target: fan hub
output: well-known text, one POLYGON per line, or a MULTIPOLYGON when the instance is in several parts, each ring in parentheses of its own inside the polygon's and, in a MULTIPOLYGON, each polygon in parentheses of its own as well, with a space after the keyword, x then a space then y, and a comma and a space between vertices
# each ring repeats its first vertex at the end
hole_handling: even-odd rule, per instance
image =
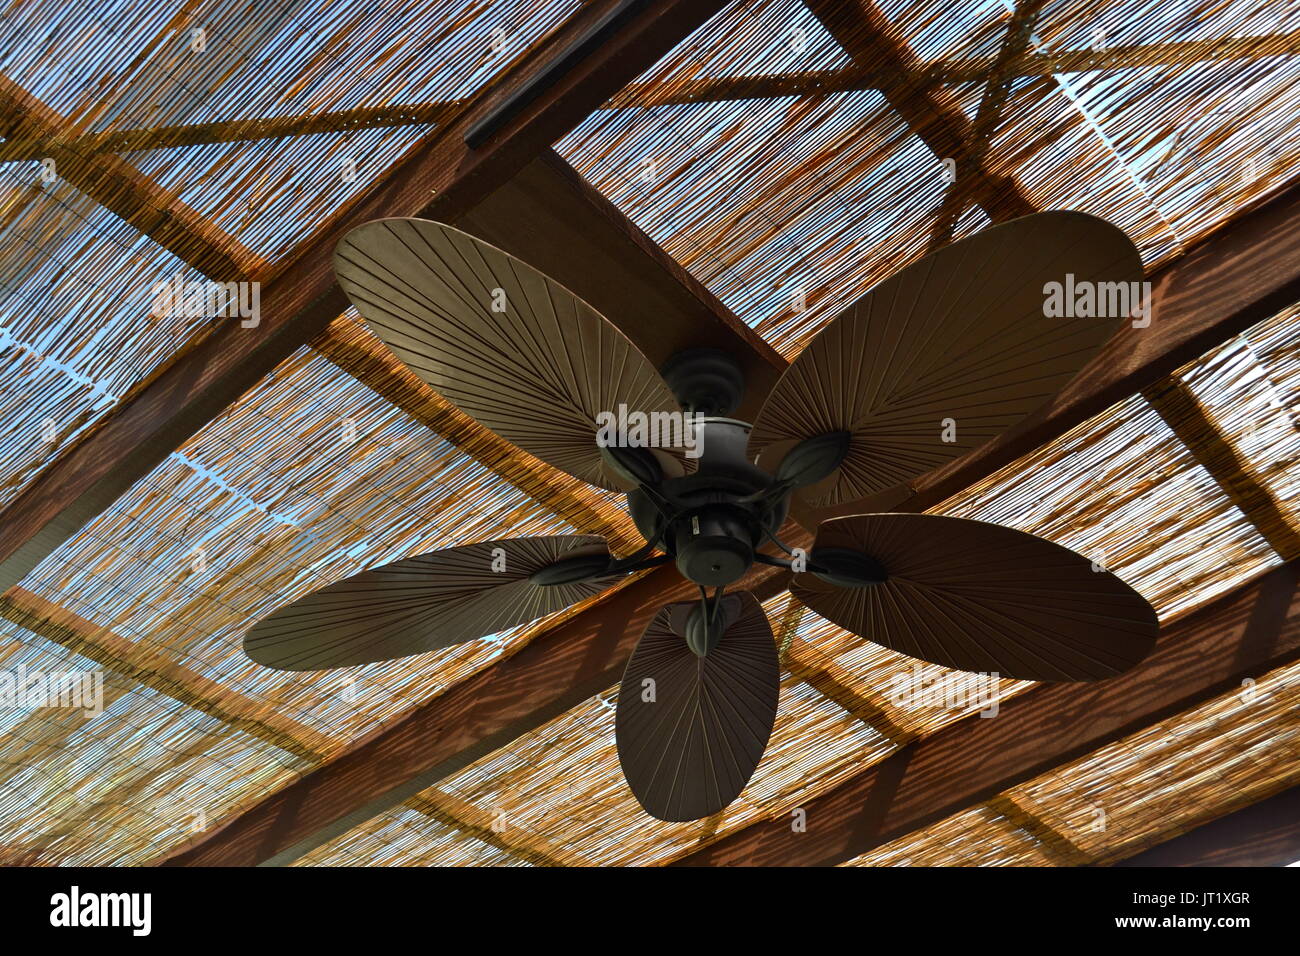
POLYGON ((724 586, 739 580, 752 564, 755 544, 752 526, 743 511, 729 504, 705 506, 676 520, 672 524, 673 545, 677 566, 684 577, 698 584, 714 587, 724 586))
POLYGON ((753 564, 755 552, 766 535, 778 529, 788 510, 788 493, 773 497, 762 494, 773 486, 774 478, 751 461, 746 450, 750 424, 732 419, 710 417, 697 420, 695 427, 700 455, 695 473, 665 480, 628 494, 629 513, 647 541, 660 540, 685 578, 706 587, 722 587, 740 580, 753 564))

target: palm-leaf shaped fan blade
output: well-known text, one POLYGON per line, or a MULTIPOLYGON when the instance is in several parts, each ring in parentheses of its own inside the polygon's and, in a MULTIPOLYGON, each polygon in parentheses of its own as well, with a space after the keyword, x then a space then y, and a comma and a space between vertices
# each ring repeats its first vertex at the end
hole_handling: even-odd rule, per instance
POLYGON ((681 603, 665 606, 647 627, 628 662, 619 691, 616 716, 616 740, 620 764, 629 787, 647 813, 664 821, 687 821, 709 816, 730 804, 744 788, 762 756, 773 727, 778 702, 780 669, 771 628, 757 600, 746 591, 722 597, 712 640, 696 630, 696 646, 708 652, 701 656, 688 644, 692 615, 702 615, 701 603, 681 603))
POLYGON ((1017 530, 973 520, 925 514, 869 514, 829 520, 820 525, 809 560, 820 572, 796 575, 791 591, 802 603, 843 628, 901 653, 956 669, 1041 681, 1085 681, 1109 678, 1136 665, 1152 650, 1158 628, 1155 611, 1139 594, 1114 575, 1098 569, 1088 559, 1060 545, 1017 530))
POLYGON ((450 646, 533 621, 602 591, 623 575, 604 573, 611 559, 604 538, 590 535, 563 535, 488 541, 411 557, 357 574, 300 598, 259 622, 245 635, 244 648, 250 659, 267 666, 289 670, 328 669, 394 659, 450 646))
POLYGON ((877 285, 826 326, 798 356, 774 386, 755 422, 749 447, 769 470, 799 443, 825 435, 838 435, 848 442, 847 452, 835 474, 805 492, 815 504, 838 505, 895 487, 984 443, 1027 415, 1066 384, 1120 327, 1117 303, 1130 300, 1133 286, 1102 286, 1090 309, 1081 299, 1078 317, 1045 316, 1048 282, 1061 283, 1062 300, 1070 288, 1089 289, 1088 283, 1135 283, 1143 278, 1141 262, 1133 243, 1116 226, 1079 212, 1044 212, 988 228, 917 261, 877 285), (1093 317, 1098 310, 1112 313, 1106 318, 1093 317))
MULTIPOLYGON (((617 414, 620 405, 645 414, 680 411, 671 392, 651 363, 620 331, 574 294, 509 254, 449 226, 421 219, 386 219, 367 223, 348 233, 335 249, 334 266, 339 282, 368 325, 414 373, 480 423, 540 459, 576 477, 616 491, 626 484, 604 468, 596 440, 599 413, 617 414)), ((669 450, 658 449, 653 453, 667 473, 682 474, 683 459, 669 450)))

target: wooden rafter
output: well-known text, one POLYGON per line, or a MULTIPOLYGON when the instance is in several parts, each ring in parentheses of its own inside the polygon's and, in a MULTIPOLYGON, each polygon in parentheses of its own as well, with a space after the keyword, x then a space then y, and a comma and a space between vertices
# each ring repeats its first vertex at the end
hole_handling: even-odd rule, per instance
POLYGON ((1002 702, 996 719, 962 719, 905 747, 832 790, 804 804, 808 831, 794 834, 784 817, 748 826, 676 862, 682 865, 834 865, 993 798, 1007 789, 1191 707, 1300 658, 1300 564, 1291 561, 1213 603, 1164 626, 1152 656, 1131 671, 1096 685, 1045 684, 1002 702))
MULTIPOLYGON (((1151 67, 1190 67, 1203 62, 1245 61, 1300 54, 1300 31, 1284 33, 1150 44, 1113 45, 1097 51, 1089 48, 1051 52, 1024 52, 1007 67, 1011 77, 1046 77, 1055 74, 1151 67)), ((642 83, 631 84, 607 105, 611 108, 817 95, 884 89, 899 78, 884 66, 867 64, 838 69, 752 76, 704 78, 676 85, 666 90, 642 83)), ((995 67, 995 59, 987 57, 948 57, 915 63, 915 82, 928 87, 983 81, 995 67)))
MULTIPOLYGON (((967 162, 977 169, 983 169, 992 139, 996 135, 1014 78, 1016 63, 1028 49, 1034 28, 1047 0, 1018 0, 1014 14, 1008 18, 1005 36, 988 74, 986 84, 973 123, 969 126, 962 143, 967 162)), ((965 187, 965 180, 959 177, 948 186, 936 215, 931 236, 931 248, 935 249, 952 241, 957 222, 967 206, 969 192, 965 187)), ((990 185, 976 180, 981 185, 990 185)))
MULTIPOLYGON (((0 597, 0 616, 99 665, 108 673, 153 690, 310 763, 319 765, 344 748, 342 744, 216 681, 206 678, 164 652, 124 638, 17 586, 0 597)), ((534 865, 586 865, 581 857, 505 821, 500 826, 491 812, 471 806, 448 792, 434 789, 407 801, 407 806, 534 865)), ((11 739, 22 739, 22 731, 15 729, 11 739)), ((69 723, 70 732, 79 724, 69 723)))
MULTIPOLYGON (((367 107, 294 116, 170 125, 92 133, 51 139, 40 136, 12 137, 0 145, 0 162, 40 160, 57 144, 82 156, 94 153, 135 151, 362 130, 436 124, 465 105, 460 99, 389 107, 367 107)), ((1089 49, 1045 53, 1024 51, 1007 65, 1010 78, 1143 67, 1191 66, 1203 62, 1246 61, 1300 53, 1299 32, 1152 44, 1115 45, 1096 51, 1089 49)), ((633 82, 604 104, 605 109, 818 95, 879 89, 891 79, 887 70, 851 68, 692 80, 666 89, 633 82)), ((993 58, 946 58, 919 62, 917 78, 929 86, 981 81, 996 67, 993 58)))
POLYGON ((981 204, 994 220, 1011 219, 1036 211, 1012 178, 989 171, 972 151, 973 134, 958 101, 950 91, 926 82, 922 64, 905 45, 895 38, 887 18, 871 0, 806 0, 806 5, 861 68, 885 71, 879 88, 890 105, 939 159, 952 159, 956 165, 957 182, 977 193, 981 204))
POLYGON ((589 3, 476 97, 472 104, 436 132, 366 194, 336 214, 328 224, 303 243, 262 287, 262 323, 255 329, 243 329, 238 322, 220 325, 181 354, 127 399, 102 423, 61 454, 0 515, 0 589, 12 586, 52 551, 291 353, 316 336, 347 307, 345 297, 333 279, 330 258, 338 238, 353 225, 386 215, 419 214, 454 222, 722 6, 720 0, 675 0, 639 10, 607 43, 570 62, 560 75, 551 75, 547 90, 473 151, 463 141, 466 130, 536 76, 552 58, 615 6, 611 0, 589 3))
POLYGON ((1300 558, 1300 528, 1275 496, 1256 475, 1253 467, 1232 445, 1214 423, 1192 389, 1177 376, 1171 376, 1143 390, 1142 394, 1210 475, 1274 550, 1287 560, 1300 558))

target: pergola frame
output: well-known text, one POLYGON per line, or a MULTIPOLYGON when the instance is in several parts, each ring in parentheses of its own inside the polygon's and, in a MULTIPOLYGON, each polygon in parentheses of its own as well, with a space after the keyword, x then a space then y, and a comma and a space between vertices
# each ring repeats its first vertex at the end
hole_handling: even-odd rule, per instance
MULTIPOLYGON (((325 355, 579 528, 632 533, 583 500, 579 483, 532 460, 468 419, 364 342, 341 316, 347 304, 329 272, 329 251, 346 228, 381 215, 423 215, 456 222, 547 271, 609 316, 655 361, 685 343, 722 345, 741 357, 756 404, 786 362, 549 148, 592 110, 628 102, 628 83, 721 7, 722 2, 670 2, 632 13, 603 45, 568 65, 533 102, 475 150, 464 145, 464 133, 620 4, 604 0, 590 4, 468 102, 407 109, 409 122, 447 121, 365 195, 278 263, 265 264, 229 236, 216 232, 111 151, 395 123, 393 115, 306 118, 233 128, 221 124, 64 139, 62 119, 8 82, 0 82, 7 137, 0 160, 54 154, 63 177, 211 278, 263 280, 265 327, 255 338, 234 324, 185 346, 161 372, 136 388, 108 419, 50 464, 0 517, 0 612, 140 682, 160 681, 172 696, 299 753, 318 756, 330 746, 159 660, 140 661, 127 642, 13 587, 40 561, 303 343, 311 342, 325 355)), ((642 625, 661 603, 690 596, 674 574, 649 572, 538 634, 523 650, 423 704, 167 857, 170 863, 284 863, 401 800, 533 863, 580 863, 562 849, 524 846, 485 828, 472 809, 415 797, 453 771, 612 685, 642 625)), ((1040 414, 970 456, 852 510, 919 510, 961 489, 1138 389, 1156 388, 1174 369, 1300 296, 1300 191, 1293 190, 1226 228, 1155 276, 1158 323, 1141 336, 1128 329, 1040 414)), ((1029 53, 1024 44, 1039 3, 1020 4, 999 57, 977 63, 921 64, 893 40, 872 5, 808 2, 858 63, 846 71, 772 79, 770 91, 710 89, 690 94, 698 99, 878 88, 937 154, 964 158, 976 175, 936 213, 935 243, 943 243, 969 200, 979 202, 995 220, 1034 211, 1015 183, 985 169, 982 144, 996 128, 1007 78, 1061 70, 1064 56, 1029 53), (989 81, 988 92, 972 127, 947 97, 942 84, 975 77, 989 81)), ((948 742, 982 729, 967 719, 914 744, 814 802, 820 806, 865 793, 879 810, 883 777, 908 773, 909 748, 920 747, 948 776, 961 776, 966 755, 948 742)), ((818 855, 772 856, 772 862, 833 862, 985 798, 1027 771, 1023 767, 960 792, 960 801, 897 816, 818 855)), ((1108 63, 1156 63, 1298 52, 1297 36, 1202 43, 1195 49, 1110 50, 1108 63)), ((1159 706, 1176 707, 1210 694, 1236 674, 1294 658, 1294 628, 1281 656, 1237 657, 1235 672, 1199 673, 1159 706)), ((759 862, 770 825, 756 824, 692 855, 686 862, 759 862)), ((1008 702, 1049 724, 1079 705, 1083 689, 1046 685, 1008 702)), ((1195 621, 1221 639, 1233 625, 1226 607, 1278 592, 1277 574, 1197 613, 1195 621)), ((838 691, 833 672, 796 655, 787 666, 847 709, 870 721, 873 705, 838 691)), ((1074 740, 1043 745, 1032 767, 1055 767, 1084 746, 1074 740)), ((785 574, 762 568, 748 583, 763 598, 782 591, 785 574)), ((1238 493, 1233 499, 1256 523, 1277 521, 1264 503, 1238 493)), ((1140 704, 1142 683, 1108 682, 1117 704, 1140 704)), ((1110 724, 1085 741, 1090 749, 1120 731, 1110 724)), ((806 542, 806 531, 791 521, 788 538, 806 542)), ((1220 484, 1239 479, 1220 461, 1220 484)), ((1148 723, 1161 707, 1140 711, 1148 723)), ((806 524, 823 515, 799 513, 806 524)))

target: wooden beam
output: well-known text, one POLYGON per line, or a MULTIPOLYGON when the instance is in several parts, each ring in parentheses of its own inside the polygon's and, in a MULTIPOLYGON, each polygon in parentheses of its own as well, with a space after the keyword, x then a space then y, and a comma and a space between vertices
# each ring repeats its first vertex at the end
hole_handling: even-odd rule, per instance
MULTIPOLYGON (((214 143, 240 142, 376 128, 398 128, 439 123, 465 104, 461 99, 390 107, 365 107, 295 116, 206 122, 108 131, 68 136, 11 138, 0 144, 0 162, 40 160, 57 145, 80 155, 169 148, 214 143)), ((1205 62, 1246 61, 1300 53, 1300 32, 1148 44, 1114 45, 1102 50, 1073 50, 1056 53, 1022 53, 1009 64, 1010 76, 1017 77, 1148 67, 1189 66, 1205 62)), ((601 106, 605 109, 821 95, 879 89, 892 78, 887 70, 850 68, 700 79, 674 84, 666 89, 657 84, 631 83, 601 106)), ((918 79, 927 86, 982 81, 996 67, 993 57, 962 58, 944 57, 918 63, 918 79)))
POLYGON ((1186 253, 1152 274, 1152 316, 1149 327, 1136 328, 1126 323, 1085 369, 1040 409, 992 441, 949 464, 864 501, 819 512, 819 517, 892 510, 923 511, 985 478, 1029 452, 1056 439, 1106 408, 1164 379, 1189 362, 1300 299, 1300 186, 1293 186, 1252 211, 1225 224, 1186 253))
MULTIPOLYGON (((1282 33, 1148 44, 1111 45, 1102 50, 1085 49, 1056 52, 1023 52, 1007 65, 1010 77, 1047 77, 1055 74, 1171 66, 1191 67, 1204 62, 1250 61, 1270 57, 1300 55, 1300 31, 1282 33)), ((608 108, 642 107, 673 104, 821 95, 868 90, 885 90, 901 78, 885 66, 867 63, 840 69, 751 76, 702 78, 668 86, 632 83, 609 103, 608 108)), ((984 81, 996 65, 995 57, 943 57, 914 63, 913 81, 924 87, 984 81)))
POLYGON ((56 174, 178 257, 212 279, 222 281, 242 278, 249 273, 265 268, 266 263, 232 237, 213 226, 207 218, 181 201, 173 191, 163 189, 128 163, 112 155, 87 155, 59 144, 57 138, 67 121, 6 77, 0 76, 0 123, 14 136, 37 136, 49 142, 40 157, 54 160, 56 174))
POLYGON ((1236 450, 1213 421, 1193 390, 1177 376, 1171 376, 1143 390, 1142 394, 1234 504, 1274 550, 1287 560, 1300 558, 1300 529, 1283 505, 1258 477, 1252 464, 1236 450))
MULTIPOLYGON (((1017 0, 1014 13, 1008 19, 1005 36, 988 74, 987 81, 975 117, 962 141, 967 163, 979 170, 983 169, 990 145, 999 127, 1015 74, 1015 65, 1029 47, 1033 30, 1047 0, 1017 0)), ((952 241, 958 220, 968 206, 969 190, 958 186, 964 179, 960 175, 945 191, 932 228, 930 248, 934 250, 952 241)), ((976 177, 977 186, 991 185, 976 177)))
POLYGON ((548 62, 615 6, 612 0, 594 0, 473 99, 471 105, 432 135, 405 160, 296 249, 262 289, 262 321, 257 328, 244 328, 234 319, 187 348, 101 423, 50 464, 0 515, 0 591, 15 584, 43 559, 295 350, 319 334, 348 304, 332 275, 331 253, 339 238, 354 225, 384 216, 417 214, 455 222, 625 84, 649 66, 722 6, 722 0, 670 0, 641 8, 609 42, 572 63, 541 96, 473 151, 462 140, 467 128, 542 71, 548 62))
POLYGON ((1248 867, 1278 867, 1300 862, 1300 787, 1293 787, 1282 792, 1184 833, 1115 864, 1121 867, 1175 866, 1248 867))
POLYGON ((108 670, 170 697, 305 760, 316 761, 336 749, 327 738, 280 714, 274 707, 249 700, 233 690, 192 670, 164 651, 145 642, 129 640, 56 605, 18 586, 0 596, 0 616, 97 663, 108 670))
MULTIPOLYGON (((286 863, 460 770, 499 747, 616 684, 634 644, 662 603, 697 599, 698 591, 669 566, 656 569, 632 584, 609 594, 598 605, 600 613, 579 613, 544 631, 514 654, 419 705, 338 757, 159 861, 164 865, 249 865, 286 863)), ((773 568, 758 568, 742 584, 763 600, 785 588, 788 574, 773 568)))
POLYGON ((298 116, 218 121, 99 132, 68 136, 56 128, 42 135, 6 139, 0 146, 0 162, 38 160, 49 155, 52 149, 61 149, 82 157, 100 153, 117 153, 183 147, 204 144, 240 142, 377 128, 397 128, 414 125, 428 125, 444 122, 466 105, 464 100, 450 100, 409 106, 387 107, 368 107, 298 116))
POLYGON ((834 865, 997 796, 1005 790, 1236 687, 1247 677, 1255 678, 1300 658, 1300 564, 1293 561, 1216 601, 1163 627, 1152 656, 1130 672, 1096 684, 1045 684, 1003 702, 996 718, 965 718, 911 744, 804 805, 808 831, 793 834, 785 817, 752 824, 678 861, 676 865, 834 865))
MULTIPOLYGON (((240 731, 314 764, 320 764, 342 749, 341 743, 284 715, 275 708, 249 698, 177 662, 164 650, 122 637, 17 586, 0 597, 0 616, 94 662, 109 673, 159 692, 240 731)), ((411 808, 533 865, 556 866, 588 865, 585 859, 511 823, 499 826, 494 814, 473 806, 436 787, 406 801, 411 808)), ((75 831, 76 820, 63 820, 54 834, 75 831)), ((106 687, 104 707, 121 694, 106 687)), ((43 727, 49 716, 32 715, 33 727, 43 727)), ((69 721, 65 730, 70 734, 81 726, 82 721, 69 721)), ((23 732, 15 727, 10 739, 24 740, 23 732)), ((42 853, 48 835, 32 845, 42 853)), ((129 792, 134 783, 128 780, 116 785, 129 792)))
POLYGON ((958 183, 970 183, 990 217, 996 220, 1016 218, 1036 211, 1012 178, 990 172, 967 144, 973 142, 971 126, 954 94, 926 82, 923 66, 908 47, 894 38, 889 20, 871 0, 806 0, 806 4, 861 69, 885 70, 886 79, 882 81, 881 91, 891 106, 940 159, 951 158, 956 162, 958 183))

